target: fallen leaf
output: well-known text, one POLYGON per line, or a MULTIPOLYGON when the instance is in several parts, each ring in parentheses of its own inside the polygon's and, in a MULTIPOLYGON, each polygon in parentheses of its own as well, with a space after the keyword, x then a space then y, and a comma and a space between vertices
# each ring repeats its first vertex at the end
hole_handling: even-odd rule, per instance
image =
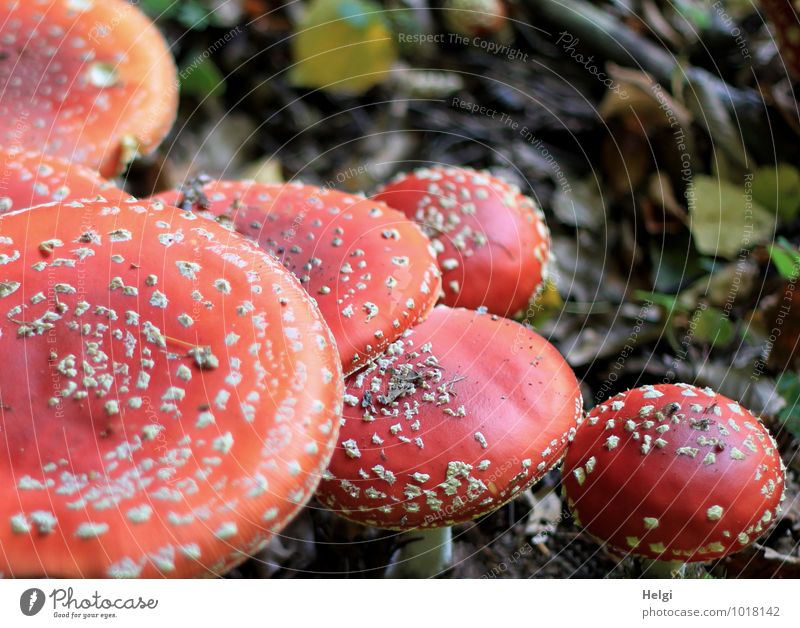
POLYGON ((252 163, 243 170, 242 175, 242 179, 251 179, 259 183, 266 184, 283 183, 284 179, 282 173, 282 165, 279 159, 270 156, 252 163))
POLYGON ((331 93, 360 94, 385 80, 397 56, 393 32, 380 6, 368 0, 315 0, 308 7, 291 40, 292 51, 295 64, 290 71, 291 82, 296 86, 322 89, 331 93))
POLYGON ((607 219, 602 193, 598 187, 597 181, 593 178, 577 181, 568 189, 558 188, 555 192, 551 203, 553 211, 561 222, 568 225, 593 230, 598 230, 606 223, 607 219))
POLYGON ((607 67, 609 76, 620 89, 607 90, 599 108, 600 113, 605 120, 617 116, 636 118, 630 123, 643 128, 647 135, 654 129, 668 127, 688 129, 692 121, 692 115, 684 106, 676 101, 647 73, 608 63, 607 67))
POLYGON ((795 281, 797 276, 800 271, 800 251, 798 251, 787 241, 780 236, 777 243, 768 247, 771 261, 780 275, 785 279, 795 281))
POLYGON ((648 191, 650 198, 666 211, 670 215, 681 222, 685 222, 686 214, 685 208, 676 200, 671 181, 668 175, 660 171, 651 175, 649 182, 648 191))
POLYGON ((695 339, 700 342, 708 344, 715 348, 721 348, 729 345, 734 338, 735 333, 733 324, 730 320, 721 310, 711 307, 704 307, 706 308, 696 310, 692 317, 694 328, 695 339))
POLYGON ((774 232, 775 220, 771 214, 748 196, 744 187, 739 187, 715 177, 703 175, 696 175, 687 190, 686 195, 690 213, 690 228, 697 250, 706 255, 731 258, 756 244, 771 239, 774 232))
POLYGON ((752 192, 754 200, 773 213, 777 214, 782 221, 790 221, 796 217, 800 208, 800 172, 792 165, 783 163, 775 167, 763 167, 756 170, 753 174, 752 192))
POLYGON ((224 94, 226 90, 225 77, 212 60, 201 52, 190 55, 191 62, 183 68, 180 73, 181 92, 185 94, 191 94, 201 99, 213 96, 219 96, 224 94))

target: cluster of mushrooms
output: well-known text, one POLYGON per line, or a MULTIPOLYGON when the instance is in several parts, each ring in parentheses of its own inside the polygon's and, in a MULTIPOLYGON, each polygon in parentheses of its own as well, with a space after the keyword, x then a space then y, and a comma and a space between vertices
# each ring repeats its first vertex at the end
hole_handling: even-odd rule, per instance
POLYGON ((153 150, 169 131, 177 108, 176 71, 162 36, 134 6, 122 0, 34 0, 3 5, 0 32, 0 177, 0 463, 0 575, 8 577, 191 577, 221 574, 262 550, 312 498, 353 522, 416 534, 393 565, 392 575, 432 575, 447 566, 450 525, 475 519, 506 504, 562 463, 568 505, 585 530, 619 551, 671 564, 710 560, 742 549, 764 533, 777 516, 785 475, 775 443, 758 419, 731 399, 688 385, 647 386, 614 396, 585 416, 579 384, 569 365, 548 341, 512 318, 524 312, 549 275, 550 243, 542 213, 520 190, 485 172, 438 167, 401 175, 369 199, 315 186, 198 179, 148 199, 135 199, 109 181, 133 156, 153 150))

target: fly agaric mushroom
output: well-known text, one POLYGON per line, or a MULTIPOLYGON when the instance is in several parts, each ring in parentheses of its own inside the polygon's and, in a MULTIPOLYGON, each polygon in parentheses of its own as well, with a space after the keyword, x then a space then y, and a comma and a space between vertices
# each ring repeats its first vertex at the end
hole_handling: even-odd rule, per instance
POLYGON ((31 0, 23 2, 6 2, 0 14, 0 143, 16 146, 22 141, 43 151, 98 170, 107 178, 118 174, 136 154, 153 151, 171 128, 177 109, 177 72, 163 36, 141 11, 125 0, 31 0))
POLYGON ((549 234, 542 213, 531 199, 521 194, 519 189, 487 173, 461 168, 435 167, 401 175, 378 192, 373 198, 401 211, 421 225, 433 243, 442 272, 443 294, 441 302, 452 307, 460 306, 471 309, 486 307, 490 312, 504 316, 521 313, 543 285, 550 258, 549 234))
POLYGON ((797 3, 793 5, 791 0, 762 0, 761 5, 777 36, 779 50, 789 72, 793 79, 800 80, 800 19, 797 12, 797 3))
POLYGON ((31 151, 0 148, 0 170, 3 174, 0 178, 0 213, 47 203, 94 198, 99 195, 107 199, 123 199, 130 196, 90 169, 66 161, 59 158, 31 151))
MULTIPOLYGON (((582 397, 574 373, 554 347, 535 332, 515 322, 484 313, 438 306, 423 323, 413 328, 389 347, 386 354, 346 380, 345 405, 339 443, 316 496, 324 505, 351 521, 386 529, 411 530, 416 537, 428 528, 442 551, 448 546, 449 526, 474 519, 499 508, 542 477, 559 462, 582 414, 582 397)), ((432 575, 425 560, 394 573, 432 575)), ((428 559, 440 563, 438 553, 431 551, 428 559)))
POLYGON ((707 388, 702 389, 686 384, 644 386, 618 394, 591 411, 570 445, 563 468, 564 484, 569 506, 577 522, 595 537, 620 551, 658 561, 651 568, 654 573, 672 572, 686 562, 714 560, 745 548, 769 528, 779 510, 784 488, 784 468, 774 441, 760 421, 738 403, 707 388))
POLYGON ((291 275, 248 241, 188 211, 131 200, 117 204, 95 201, 41 206, 0 216, 0 350, 5 364, 0 373, 0 427, 5 445, 0 452, 0 574, 23 577, 183 577, 221 573, 258 550, 289 521, 313 493, 334 446, 342 402, 342 375, 332 338, 317 309, 291 275))
POLYGON ((446 0, 443 6, 443 18, 445 26, 455 33, 468 37, 478 37, 494 36, 508 29, 506 17, 507 13, 503 0, 446 0))
POLYGON ((382 203, 330 189, 298 184, 261 184, 250 181, 206 181, 203 186, 191 185, 154 197, 182 208, 205 210, 218 219, 231 221, 238 232, 258 242, 261 247, 276 256, 295 275, 318 304, 335 337, 345 371, 352 371, 379 354, 406 329, 425 318, 435 304, 440 287, 439 271, 429 241, 416 225, 382 203))

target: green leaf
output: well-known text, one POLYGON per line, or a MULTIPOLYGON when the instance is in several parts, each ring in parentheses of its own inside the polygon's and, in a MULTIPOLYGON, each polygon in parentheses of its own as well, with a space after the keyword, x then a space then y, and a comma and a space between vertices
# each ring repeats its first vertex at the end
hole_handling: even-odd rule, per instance
POLYGON ((744 186, 740 187, 714 177, 703 175, 697 175, 687 190, 687 198, 690 214, 690 228, 696 248, 701 254, 733 258, 743 250, 771 238, 774 232, 775 220, 771 214, 751 198, 744 186))
POLYGON ((800 210, 800 173, 795 167, 783 162, 776 167, 763 167, 756 170, 753 174, 752 192, 754 200, 772 213, 777 214, 782 221, 789 221, 795 218, 800 210))
POLYGON ((191 57, 189 63, 180 71, 181 89, 183 93, 190 94, 202 99, 211 96, 223 95, 226 88, 225 79, 223 75, 211 59, 201 52, 191 57))
POLYGON ((675 10, 698 29, 703 30, 708 28, 711 24, 711 17, 708 8, 690 0, 676 0, 675 5, 675 10))
POLYGON ((179 0, 140 0, 140 8, 151 17, 155 19, 170 17, 176 13, 180 7, 180 3, 179 0))
POLYGON ((686 311, 678 302, 678 296, 663 293, 642 291, 637 289, 634 293, 634 298, 638 301, 649 301, 666 309, 669 315, 679 311, 686 311))
POLYGON ((190 29, 200 31, 211 25, 216 25, 219 21, 214 9, 208 3, 201 0, 140 0, 140 8, 153 19, 160 19, 171 18, 176 20, 183 26, 190 29))
POLYGON ((778 244, 768 246, 771 260, 779 274, 787 280, 794 281, 800 273, 800 252, 794 249, 790 243, 783 238, 779 238, 778 244))
POLYGON ((698 341, 709 344, 715 348, 724 347, 730 344, 734 338, 735 333, 733 325, 729 319, 721 310, 711 307, 696 310, 692 317, 692 323, 695 337, 698 341))

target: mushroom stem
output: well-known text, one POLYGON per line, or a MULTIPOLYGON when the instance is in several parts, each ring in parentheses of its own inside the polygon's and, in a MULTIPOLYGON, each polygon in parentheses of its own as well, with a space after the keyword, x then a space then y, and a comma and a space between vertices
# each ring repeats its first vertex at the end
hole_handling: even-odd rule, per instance
POLYGON ((686 563, 679 561, 674 561, 658 560, 641 558, 641 574, 643 578, 664 579, 683 579, 686 575, 686 563))
POLYGON ((394 553, 385 574, 385 578, 431 578, 439 575, 452 565, 452 537, 451 526, 438 528, 418 529, 402 533, 399 537, 400 547, 394 553))

